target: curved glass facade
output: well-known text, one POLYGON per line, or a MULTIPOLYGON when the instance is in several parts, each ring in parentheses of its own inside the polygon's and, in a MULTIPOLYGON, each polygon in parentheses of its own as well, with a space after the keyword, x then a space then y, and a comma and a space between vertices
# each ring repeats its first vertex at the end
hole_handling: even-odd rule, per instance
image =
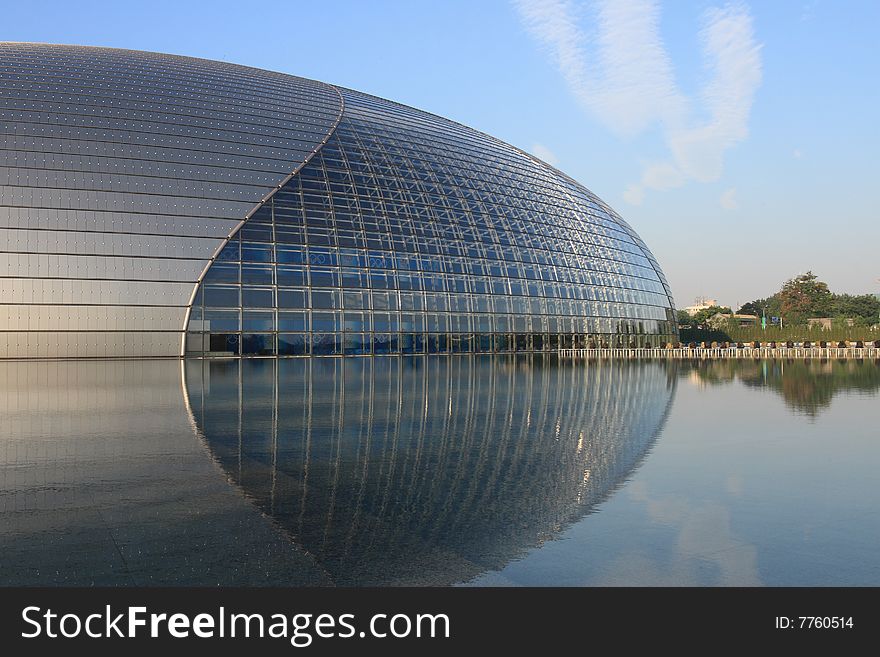
POLYGON ((308 163, 254 215, 220 253, 197 293, 189 326, 188 353, 222 355, 356 355, 402 353, 542 351, 593 345, 639 345, 673 338, 672 299, 658 264, 636 233, 593 194, 551 167, 497 140, 448 120, 356 92, 342 89, 346 109, 332 137, 308 163))

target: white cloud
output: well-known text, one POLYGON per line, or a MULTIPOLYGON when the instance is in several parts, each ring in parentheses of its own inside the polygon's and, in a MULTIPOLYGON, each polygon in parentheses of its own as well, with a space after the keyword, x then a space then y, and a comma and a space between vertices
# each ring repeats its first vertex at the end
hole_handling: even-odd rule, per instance
POLYGON ((559 160, 555 153, 541 143, 535 143, 531 149, 531 153, 540 159, 554 167, 558 165, 559 160))
POLYGON ((578 101, 619 135, 636 135, 654 122, 658 113, 672 113, 682 100, 675 88, 671 64, 659 38, 659 11, 654 0, 634 0, 627 2, 599 1, 597 7, 598 34, 589 36, 580 30, 576 16, 576 8, 570 0, 514 0, 524 23, 530 33, 548 50, 578 101), (586 43, 596 41, 595 61, 589 61, 586 43))
POLYGON ((700 35, 705 57, 714 75, 702 92, 701 98, 711 118, 701 125, 675 130, 668 137, 675 161, 688 177, 704 182, 718 180, 722 174, 724 152, 748 135, 748 119, 755 93, 761 81, 760 47, 754 41, 750 17, 743 7, 729 5, 723 9, 710 8, 704 14, 704 25, 700 35))
POLYGON ((632 137, 658 125, 669 152, 669 161, 647 165, 640 181, 626 189, 630 198, 642 198, 645 189, 661 190, 681 186, 690 180, 708 182, 721 178, 724 152, 747 137, 749 113, 762 75, 760 48, 754 37, 751 16, 745 6, 736 3, 703 11, 700 37, 708 80, 697 98, 687 98, 677 86, 671 61, 659 32, 659 4, 657 0, 594 0, 594 30, 581 31, 577 8, 570 0, 514 0, 525 27, 550 53, 574 96, 609 129, 620 135, 632 137), (698 105, 706 119, 694 120, 693 107, 698 105))
MULTIPOLYGON (((664 585, 684 581, 716 585, 757 586, 762 584, 755 546, 736 533, 728 508, 725 504, 710 500, 693 500, 671 494, 658 494, 644 485, 636 489, 631 485, 628 490, 630 498, 635 502, 643 505, 651 521, 676 536, 675 546, 679 553, 688 557, 670 565, 680 572, 668 573, 669 563, 660 564, 648 563, 643 565, 644 573, 639 572, 642 581, 647 581, 642 574, 661 579, 657 583, 664 585), (693 569, 692 562, 704 565, 711 564, 712 568, 703 568, 702 572, 693 569)), ((740 496, 738 489, 730 490, 731 479, 727 478, 729 496, 740 496)), ((620 574, 631 578, 631 570, 620 574)), ((618 562, 612 562, 612 567, 622 565, 618 562)), ((608 585, 615 581, 606 581, 608 585)))
POLYGON ((638 206, 642 204, 644 197, 644 188, 640 185, 633 184, 628 186, 626 190, 623 193, 623 197, 626 202, 632 205, 638 206))
POLYGON ((720 204, 723 209, 728 210, 734 210, 739 206, 736 197, 736 188, 730 188, 723 192, 720 198, 720 204))
POLYGON ((802 157, 803 155, 802 151, 799 149, 794 149, 792 153, 793 157, 798 159, 802 157))
POLYGON ((657 190, 665 190, 679 187, 684 184, 685 179, 680 169, 671 163, 668 162, 649 165, 645 168, 642 178, 642 184, 649 188, 657 190))
POLYGON ((686 178, 680 169, 670 162, 663 162, 647 165, 644 170, 640 182, 629 185, 624 193, 624 199, 635 205, 641 205, 646 189, 651 189, 661 191, 679 187, 685 184, 686 178), (637 198, 637 202, 630 201, 637 198))

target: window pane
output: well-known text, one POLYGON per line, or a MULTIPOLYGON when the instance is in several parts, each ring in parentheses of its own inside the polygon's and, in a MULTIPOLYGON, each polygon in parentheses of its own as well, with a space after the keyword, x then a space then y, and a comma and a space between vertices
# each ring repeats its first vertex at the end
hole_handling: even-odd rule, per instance
POLYGON ((311 307, 315 309, 335 309, 340 307, 340 292, 336 290, 311 290, 311 307))
POLYGON ((247 241, 270 242, 273 240, 272 230, 271 226, 256 224, 248 222, 242 228, 240 232, 241 239, 247 241))
POLYGON ((288 248, 278 247, 276 250, 277 263, 302 264, 304 261, 304 253, 302 248, 288 248))
POLYGON ((278 336, 278 355, 304 355, 309 353, 309 346, 308 335, 304 334, 288 334, 280 333, 278 336))
POLYGON ((307 316, 306 312, 287 312, 279 311, 278 316, 278 331, 308 331, 307 316))
POLYGON ((273 290, 270 288, 242 288, 242 303, 243 307, 257 308, 258 307, 269 308, 273 306, 273 290))
POLYGON ((272 267, 266 266, 242 265, 241 274, 241 282, 245 283, 261 285, 273 285, 273 274, 272 267))
POLYGON ((242 245, 242 260, 252 262, 272 262, 273 258, 273 251, 272 247, 267 245, 251 244, 246 243, 242 245))
POLYGON ((232 334, 218 333, 211 333, 209 341, 210 351, 217 354, 240 355, 240 335, 236 333, 232 334))
POLYGON ((370 334, 352 333, 346 333, 344 336, 344 352, 348 355, 360 355, 369 354, 371 349, 372 340, 370 334))
POLYGON ((206 307, 236 307, 240 306, 239 299, 239 287, 225 287, 205 286, 204 302, 206 307))
POLYGON ((307 308, 306 294, 306 290, 292 290, 280 288, 277 290, 278 298, 278 308, 307 308))
POLYGON ((312 333, 311 352, 315 355, 335 355, 341 353, 341 339, 339 334, 331 333, 312 333))
POLYGON ((391 353, 391 336, 387 334, 373 334, 373 353, 378 354, 384 354, 391 353))
POLYGON ((335 287, 339 286, 339 276, 337 271, 331 270, 311 268, 310 273, 310 279, 312 287, 335 287))
POLYGON ((206 309, 204 313, 205 331, 215 332, 240 331, 239 318, 239 311, 235 310, 222 310, 206 309))
POLYGON ((249 311, 245 310, 242 315, 242 330, 247 331, 270 331, 274 330, 274 312, 270 311, 249 311))
POLYGON ((369 309, 369 297, 367 292, 344 290, 343 293, 343 307, 346 309, 369 309))
POLYGON ((346 312, 344 315, 344 330, 355 332, 368 331, 370 327, 369 324, 369 314, 361 313, 356 313, 346 312))
POLYGON ((217 262, 208 269, 204 279, 204 283, 235 283, 239 282, 239 266, 236 264, 229 264, 222 262, 217 262))
POLYGON ((312 331, 319 332, 339 331, 340 329, 339 313, 312 312, 312 331))
POLYGON ((306 286, 306 279, 305 270, 301 268, 292 268, 279 266, 276 271, 277 281, 277 285, 282 286, 306 286))
POLYGON ((242 334, 241 347, 241 351, 242 355, 275 355, 274 340, 275 335, 269 334, 242 334))

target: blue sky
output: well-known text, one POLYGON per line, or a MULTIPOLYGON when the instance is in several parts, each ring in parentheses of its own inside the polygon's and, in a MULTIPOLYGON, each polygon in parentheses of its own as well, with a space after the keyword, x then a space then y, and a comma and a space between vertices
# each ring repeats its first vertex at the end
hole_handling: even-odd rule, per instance
POLYGON ((546 159, 596 192, 638 230, 664 267, 680 307, 702 294, 732 305, 772 293, 787 279, 811 268, 837 292, 880 292, 880 213, 875 209, 880 143, 880 3, 874 1, 783 0, 742 2, 625 0, 580 0, 397 2, 160 2, 68 2, 5 3, 0 39, 125 47, 218 59, 300 75, 350 87, 435 112, 487 132, 546 159))

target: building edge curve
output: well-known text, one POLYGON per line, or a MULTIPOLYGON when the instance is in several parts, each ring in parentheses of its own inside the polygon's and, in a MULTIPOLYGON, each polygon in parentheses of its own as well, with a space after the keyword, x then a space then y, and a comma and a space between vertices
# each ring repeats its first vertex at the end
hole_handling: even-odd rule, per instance
POLYGON ((312 152, 258 202, 233 229, 227 237, 215 250, 210 259, 204 267, 193 287, 185 313, 183 324, 181 328, 181 336, 179 357, 184 358, 186 354, 187 333, 194 299, 205 276, 219 254, 228 243, 241 229, 252 216, 257 212, 303 168, 320 150, 327 142, 335 131, 344 114, 345 105, 343 96, 337 87, 323 82, 337 93, 340 103, 338 116, 323 139, 316 145, 312 152))
POLYGON ((265 70, 185 56, 100 47, 0 42, 0 82, 5 90, 0 101, 0 335, 0 358, 179 357, 189 302, 206 264, 252 209, 314 151, 340 117, 340 95, 332 85, 265 70))

